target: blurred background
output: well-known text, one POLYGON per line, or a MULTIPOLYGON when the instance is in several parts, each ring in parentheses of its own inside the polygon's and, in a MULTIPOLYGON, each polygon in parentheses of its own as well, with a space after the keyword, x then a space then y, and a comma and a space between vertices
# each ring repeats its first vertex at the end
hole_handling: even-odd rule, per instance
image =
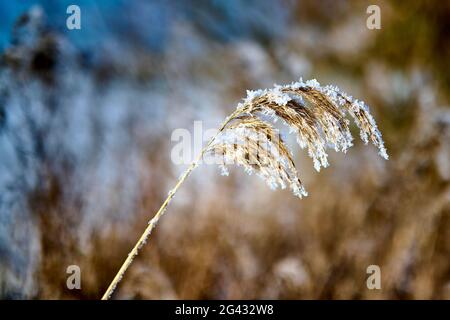
POLYGON ((322 84, 332 84, 368 103, 386 142, 390 161, 381 160, 374 146, 366 146, 358 139, 346 155, 331 152, 330 167, 316 173, 311 160, 295 145, 296 164, 310 196, 300 200, 287 191, 271 191, 264 182, 236 167, 227 178, 220 176, 218 168, 206 165, 197 168, 181 189, 113 296, 121 299, 450 299, 450 67, 450 2, 440 1, 191 0, 33 1, 1 1, 0 12, 0 299, 99 299, 130 250, 185 167, 170 162, 172 130, 182 128, 192 129, 194 120, 202 120, 205 128, 216 128, 250 89, 264 88, 296 80, 315 78, 322 84), (66 289, 66 267, 75 264, 81 267, 81 290, 66 289), (67 8, 72 3, 81 8, 81 30, 66 29, 67 8), (381 30, 368 30, 366 8, 373 3, 381 8, 381 30), (381 290, 368 290, 366 268, 373 263, 381 268, 381 290))

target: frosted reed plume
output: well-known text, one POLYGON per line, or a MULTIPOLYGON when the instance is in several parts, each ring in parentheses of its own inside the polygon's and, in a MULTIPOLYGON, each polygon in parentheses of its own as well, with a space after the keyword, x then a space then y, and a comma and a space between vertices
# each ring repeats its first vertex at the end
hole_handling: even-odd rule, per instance
POLYGON ((341 91, 335 86, 322 86, 315 80, 309 80, 305 82, 301 79, 297 82, 282 86, 275 85, 274 88, 247 92, 247 97, 239 104, 234 112, 226 118, 216 134, 208 143, 180 178, 158 211, 152 219, 123 264, 103 296, 104 301, 109 298, 139 250, 144 244, 178 189, 204 156, 220 157, 222 173, 228 175, 227 164, 234 164, 241 166, 250 174, 254 172, 266 181, 272 189, 289 187, 294 194, 299 197, 308 195, 300 179, 289 149, 278 131, 271 123, 280 120, 289 128, 290 133, 295 134, 300 147, 307 150, 317 171, 329 165, 327 149, 332 148, 336 151, 346 152, 354 143, 349 127, 350 122, 346 116, 350 115, 359 128, 361 138, 366 145, 370 141, 378 148, 380 156, 389 159, 381 135, 367 105, 362 101, 355 99, 341 91))

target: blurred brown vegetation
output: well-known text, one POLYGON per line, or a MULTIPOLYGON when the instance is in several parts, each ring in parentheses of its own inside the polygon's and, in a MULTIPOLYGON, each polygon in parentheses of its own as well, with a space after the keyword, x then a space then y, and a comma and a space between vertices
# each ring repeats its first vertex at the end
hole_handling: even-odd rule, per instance
MULTIPOLYGON (((287 191, 272 192, 260 180, 235 168, 228 177, 219 176, 217 168, 200 166, 184 185, 139 256, 135 260, 113 297, 120 299, 450 299, 450 123, 448 66, 450 51, 449 35, 450 7, 446 3, 434 1, 390 2, 376 0, 382 11, 382 29, 372 31, 365 28, 367 2, 303 1, 296 6, 283 38, 267 40, 244 39, 228 42, 217 42, 190 25, 176 27, 165 55, 137 52, 125 71, 119 62, 110 61, 82 73, 79 79, 92 78, 93 88, 82 103, 95 104, 118 88, 115 80, 141 84, 131 95, 159 92, 168 100, 160 104, 157 96, 125 99, 122 132, 130 139, 113 143, 113 156, 96 166, 81 165, 71 158, 60 157, 46 147, 56 131, 36 129, 32 146, 38 156, 37 185, 27 190, 24 200, 31 215, 15 224, 16 232, 33 239, 33 266, 28 277, 15 276, 6 262, 0 268, 0 292, 7 298, 68 299, 99 299, 128 253, 182 170, 170 163, 170 132, 175 128, 192 126, 192 120, 203 120, 212 128, 233 109, 246 90, 294 80, 300 76, 318 79, 322 84, 332 83, 368 103, 386 142, 390 161, 381 160, 372 146, 363 146, 359 139, 346 155, 332 153, 329 167, 316 174, 310 160, 297 148, 296 163, 310 196, 300 201, 287 191), (131 155, 139 160, 112 168, 120 175, 103 193, 96 188, 105 183, 97 172, 102 165, 125 163, 131 155), (66 290, 66 266, 78 264, 82 271, 82 290, 66 290), (366 267, 373 264, 381 266, 382 290, 368 290, 366 267), (144 105, 158 105, 163 104, 163 114, 143 116, 144 105), (152 83, 162 75, 168 83, 166 88, 152 83), (132 153, 121 143, 133 145, 140 153, 132 153), (133 183, 128 185, 122 175, 132 175, 133 183), (114 77, 104 72, 112 68, 119 74, 114 77), (156 128, 152 131, 141 130, 146 126, 156 128)), ((54 70, 51 64, 44 64, 44 78, 40 68, 29 69, 28 56, 52 62, 51 38, 63 41, 57 36, 46 34, 31 48, 18 45, 3 54, 3 67, 14 71, 11 76, 19 83, 38 82, 44 92, 58 91, 59 85, 51 81, 54 70)), ((98 141, 91 150, 93 157, 83 161, 95 163, 104 142, 98 141)), ((109 132, 98 123, 91 132, 92 140, 109 132)), ((72 53, 59 53, 73 59, 72 53)), ((44 100, 50 106, 52 99, 44 100)))

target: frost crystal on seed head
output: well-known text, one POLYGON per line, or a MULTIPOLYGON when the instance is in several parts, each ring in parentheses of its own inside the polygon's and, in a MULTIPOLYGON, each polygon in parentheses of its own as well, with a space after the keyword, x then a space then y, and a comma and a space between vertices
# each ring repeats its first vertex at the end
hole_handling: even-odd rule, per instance
POLYGON ((229 172, 225 165, 220 165, 221 173, 222 176, 229 176, 229 172))
MULTIPOLYGON (((230 162, 242 167, 249 174, 256 172, 272 189, 289 187, 296 196, 307 196, 307 192, 299 179, 292 157, 292 153, 285 144, 278 131, 268 122, 275 122, 279 119, 289 128, 289 132, 295 134, 297 142, 302 149, 306 149, 313 162, 314 168, 318 171, 323 167, 329 166, 327 149, 331 148, 337 152, 341 151, 345 153, 353 144, 353 138, 349 126, 350 122, 345 116, 350 115, 360 130, 361 139, 366 145, 370 140, 379 150, 379 155, 388 160, 388 155, 381 135, 367 105, 363 101, 355 99, 343 92, 336 86, 331 85, 323 86, 315 79, 305 81, 301 78, 296 82, 285 85, 274 85, 272 89, 254 90, 248 90, 246 98, 238 104, 237 109, 232 118, 227 119, 227 124, 220 136, 211 146, 209 151, 221 155, 230 162), (281 137, 275 144, 274 137, 281 137)), ((222 174, 229 175, 226 167, 221 165, 222 174)))

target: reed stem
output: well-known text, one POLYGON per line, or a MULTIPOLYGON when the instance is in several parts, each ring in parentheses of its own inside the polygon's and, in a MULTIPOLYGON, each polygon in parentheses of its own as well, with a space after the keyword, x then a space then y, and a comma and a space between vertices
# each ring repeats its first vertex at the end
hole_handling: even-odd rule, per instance
POLYGON ((124 262, 100 300, 108 300, 111 296, 135 257, 146 242, 149 236, 168 206, 174 195, 186 179, 198 164, 209 147, 216 138, 223 130, 228 123, 237 115, 240 113, 240 110, 236 110, 224 121, 216 135, 214 136, 202 150, 198 156, 190 165, 182 175, 173 189, 169 193, 167 197, 157 212, 149 222, 148 225, 135 245, 128 255, 124 262))

